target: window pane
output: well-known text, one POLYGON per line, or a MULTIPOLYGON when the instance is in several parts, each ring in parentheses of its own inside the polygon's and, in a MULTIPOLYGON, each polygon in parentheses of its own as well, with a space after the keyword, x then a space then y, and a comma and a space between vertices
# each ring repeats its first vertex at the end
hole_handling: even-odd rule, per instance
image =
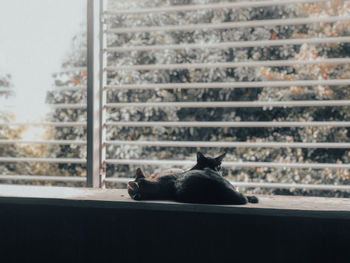
POLYGON ((1 140, 17 140, 11 143, 1 145, 0 156, 8 158, 26 158, 23 162, 16 159, 0 162, 0 173, 4 182, 23 183, 27 184, 84 185, 86 172, 85 164, 76 164, 66 163, 60 159, 65 158, 84 159, 86 155, 86 133, 84 126, 76 128, 68 127, 56 127, 65 122, 86 122, 86 113, 85 106, 80 109, 72 109, 66 104, 86 104, 86 1, 82 0, 74 1, 56 1, 38 0, 34 1, 16 0, 5 0, 0 3, 0 113, 1 123, 8 123, 1 126, 1 140), (79 177, 80 183, 66 183, 58 181, 49 181, 43 182, 35 179, 8 181, 7 175, 16 175, 25 176, 29 175, 79 177), (66 140, 79 140, 79 143, 67 143, 66 140))

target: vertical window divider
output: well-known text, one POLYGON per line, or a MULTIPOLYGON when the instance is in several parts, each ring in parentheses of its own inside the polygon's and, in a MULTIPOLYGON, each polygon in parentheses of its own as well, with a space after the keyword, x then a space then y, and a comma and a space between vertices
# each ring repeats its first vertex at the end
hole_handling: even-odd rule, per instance
POLYGON ((104 163, 105 154, 101 154, 104 147, 103 138, 105 133, 105 129, 103 129, 103 105, 104 101, 103 88, 103 56, 102 51, 103 39, 102 22, 104 1, 87 0, 87 187, 99 188, 103 186, 105 170, 105 161, 104 163))
POLYGON ((106 154, 107 148, 106 140, 107 140, 106 136, 107 128, 106 121, 107 107, 105 106, 107 103, 107 89, 105 88, 107 84, 107 72, 105 69, 107 66, 107 53, 103 51, 107 49, 107 35, 105 32, 107 28, 107 24, 104 21, 104 15, 107 8, 107 0, 100 0, 100 11, 99 16, 100 30, 99 34, 100 42, 100 47, 99 51, 100 57, 100 95, 101 109, 100 113, 101 125, 100 133, 102 145, 101 149, 101 159, 100 182, 100 187, 105 188, 106 168, 106 154))

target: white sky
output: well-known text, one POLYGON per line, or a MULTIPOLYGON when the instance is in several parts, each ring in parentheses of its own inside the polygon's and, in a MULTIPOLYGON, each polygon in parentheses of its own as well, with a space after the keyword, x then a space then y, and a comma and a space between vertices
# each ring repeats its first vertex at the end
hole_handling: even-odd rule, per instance
POLYGON ((64 57, 68 52, 71 45, 71 39, 80 29, 81 24, 85 19, 87 0, 0 0, 0 72, 10 73, 12 77, 15 93, 14 98, 0 99, 0 110, 8 110, 16 113, 16 121, 20 122, 29 121, 40 121, 40 118, 45 116, 47 109, 45 102, 46 91, 52 87, 53 83, 53 79, 51 73, 59 70, 64 57))

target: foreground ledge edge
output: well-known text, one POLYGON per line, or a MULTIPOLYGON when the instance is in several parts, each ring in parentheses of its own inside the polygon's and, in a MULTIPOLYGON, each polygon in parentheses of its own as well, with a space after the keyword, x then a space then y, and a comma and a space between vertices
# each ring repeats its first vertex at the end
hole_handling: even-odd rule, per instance
POLYGON ((229 214, 280 216, 340 219, 350 219, 350 199, 342 198, 309 197, 299 196, 272 196, 262 195, 258 196, 260 201, 258 204, 238 205, 217 205, 187 204, 168 201, 135 201, 131 199, 125 189, 102 189, 80 188, 58 187, 34 186, 4 185, 0 185, 0 204, 46 205, 60 207, 77 207, 86 208, 148 210, 176 212, 193 213, 229 214))

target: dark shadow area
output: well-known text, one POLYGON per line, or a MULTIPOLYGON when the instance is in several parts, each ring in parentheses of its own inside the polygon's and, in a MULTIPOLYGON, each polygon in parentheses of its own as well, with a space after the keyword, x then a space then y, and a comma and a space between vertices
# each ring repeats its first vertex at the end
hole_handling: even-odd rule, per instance
MULTIPOLYGON (((75 205, 43 205, 32 201, 28 204, 1 201, 0 206, 0 232, 1 262, 308 262, 345 262, 348 257, 348 245, 350 241, 350 221, 346 217, 338 218, 336 212, 329 212, 329 217, 325 216, 320 217, 300 211, 297 216, 276 215, 256 215, 250 207, 240 214, 167 211, 133 208, 100 208, 75 205)), ((82 200, 74 202, 88 202, 82 200)))

